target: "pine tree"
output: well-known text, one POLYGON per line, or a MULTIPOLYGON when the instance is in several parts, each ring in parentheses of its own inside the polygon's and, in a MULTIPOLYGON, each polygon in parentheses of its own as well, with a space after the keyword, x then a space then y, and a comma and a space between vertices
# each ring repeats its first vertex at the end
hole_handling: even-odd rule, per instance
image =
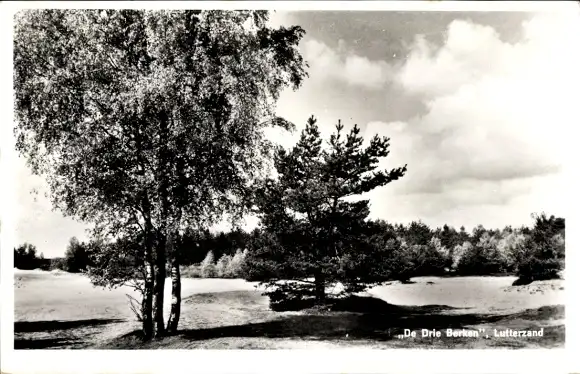
POLYGON ((389 138, 373 137, 368 146, 364 147, 359 127, 355 125, 349 133, 344 135, 344 126, 339 121, 325 148, 315 119, 311 116, 297 144, 289 151, 279 147, 275 155, 275 164, 278 179, 268 178, 257 191, 256 199, 264 230, 275 239, 275 244, 252 253, 251 259, 254 270, 259 268, 263 273, 263 281, 277 293, 282 289, 287 296, 314 296, 318 304, 325 303, 327 286, 341 282, 350 293, 362 289, 365 285, 379 280, 381 261, 377 257, 377 247, 368 238, 376 231, 365 221, 369 214, 369 200, 352 198, 399 179, 406 173, 406 166, 389 170, 377 170, 379 160, 389 154, 389 138), (285 279, 284 287, 280 282, 285 279))

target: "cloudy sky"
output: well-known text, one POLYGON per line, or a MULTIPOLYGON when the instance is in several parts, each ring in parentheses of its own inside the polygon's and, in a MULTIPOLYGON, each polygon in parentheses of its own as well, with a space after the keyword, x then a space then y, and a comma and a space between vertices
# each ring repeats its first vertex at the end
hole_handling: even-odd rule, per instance
MULTIPOLYGON (((470 229, 479 224, 489 227, 529 224, 531 212, 545 212, 566 217, 563 163, 567 156, 567 130, 579 123, 574 88, 579 83, 578 22, 576 14, 420 12, 293 12, 274 14, 273 23, 301 25, 307 33, 301 45, 302 53, 310 65, 310 77, 298 92, 284 92, 278 104, 278 113, 302 128, 309 115, 316 116, 323 134, 329 134, 339 118, 348 127, 358 123, 367 140, 377 133, 391 137, 391 154, 383 163, 387 168, 409 165, 405 178, 370 193, 372 217, 405 223, 419 219, 432 226, 451 225, 470 229)), ((51 211, 50 204, 42 195, 43 181, 31 176, 21 160, 17 177, 20 217, 17 223, 17 242, 32 242, 48 257, 62 255, 71 236, 84 237, 83 226, 51 211), (30 195, 33 188, 42 191, 39 195, 30 195)), ((269 136, 287 146, 291 145, 300 134, 270 132, 269 136)))

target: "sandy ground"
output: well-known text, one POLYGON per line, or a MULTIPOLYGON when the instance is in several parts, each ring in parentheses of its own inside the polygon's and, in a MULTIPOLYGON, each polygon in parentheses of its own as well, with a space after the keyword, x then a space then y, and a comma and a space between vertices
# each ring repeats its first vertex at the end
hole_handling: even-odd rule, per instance
MULTIPOLYGON (((50 320, 73 320, 91 318, 132 318, 127 295, 138 298, 139 294, 129 287, 120 287, 112 290, 95 287, 90 283, 89 279, 81 275, 62 272, 48 272, 37 270, 20 270, 14 269, 15 302, 15 321, 50 320)), ((197 293, 255 290, 255 284, 238 279, 182 279, 182 299, 197 293)), ((166 316, 169 316, 170 306, 170 299, 166 297, 164 305, 166 316)), ((165 285, 166 295, 171 295, 171 282, 168 278, 165 285)))
MULTIPOLYGON (((89 344, 106 341, 134 330, 139 327, 129 307, 127 294, 137 297, 136 292, 126 287, 110 290, 93 287, 88 279, 81 275, 61 272, 23 271, 15 269, 14 277, 15 297, 15 322, 54 321, 74 321, 96 319, 112 322, 99 326, 88 327, 81 331, 69 330, 72 335, 80 336, 89 344)), ((454 278, 422 277, 413 279, 414 284, 401 284, 396 282, 369 290, 368 294, 393 304, 414 306, 429 305, 445 305, 458 308, 457 313, 491 313, 506 314, 543 306, 565 304, 564 295, 564 280, 537 282, 527 286, 511 286, 516 277, 460 277, 454 278)), ((236 291, 256 291, 256 284, 241 280, 219 279, 183 279, 182 296, 184 300, 196 294, 236 291)), ((216 309, 206 318, 219 321, 221 317, 214 313, 223 313, 226 320, 235 319, 235 310, 216 309)), ((182 318, 183 325, 194 323, 194 317, 187 315, 197 308, 192 304, 192 311, 184 307, 182 318)), ((49 339, 52 333, 49 329, 42 334, 35 334, 33 339, 49 339)), ((165 316, 169 315, 170 300, 165 299, 165 316)), ((17 333, 15 337, 30 338, 26 333, 17 333)), ((170 282, 166 282, 167 295, 170 295, 170 282)), ((194 324, 203 323, 198 317, 194 324)), ((288 341, 289 346, 298 343, 288 341)))
POLYGON ((377 287, 368 291, 371 295, 397 305, 446 305, 458 308, 469 308, 471 313, 503 313, 514 312, 543 306, 565 304, 564 280, 538 281, 526 286, 510 286, 517 278, 512 276, 498 277, 479 277, 460 277, 450 278, 428 277, 414 278, 415 284, 395 284, 377 287))
MULTIPOLYGON (((133 331, 139 326, 130 307, 128 295, 139 299, 139 293, 128 287, 121 287, 113 289, 105 289, 93 286, 87 278, 81 275, 57 271, 49 272, 38 270, 24 270, 14 269, 14 322, 27 321, 72 321, 93 319, 112 320, 122 320, 123 322, 109 325, 94 330, 95 339, 104 340, 133 331)), ((239 279, 183 279, 182 286, 182 299, 197 293, 255 290, 255 285, 239 279)), ((164 302, 165 318, 168 318, 170 311, 170 299, 166 298, 164 302)), ((171 283, 169 278, 166 283, 166 295, 171 295, 171 283)))

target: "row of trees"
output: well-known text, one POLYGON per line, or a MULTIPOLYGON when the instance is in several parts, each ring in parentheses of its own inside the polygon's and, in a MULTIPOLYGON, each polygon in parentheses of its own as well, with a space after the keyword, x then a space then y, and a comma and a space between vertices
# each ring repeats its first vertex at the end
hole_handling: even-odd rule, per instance
MULTIPOLYGON (((552 277, 563 267, 565 235, 565 219, 543 214, 533 216, 535 225, 515 228, 508 226, 502 229, 486 229, 481 225, 468 232, 462 227, 458 230, 447 225, 434 229, 418 220, 407 225, 397 224, 393 225, 381 220, 371 222, 375 227, 376 233, 395 240, 392 250, 392 265, 398 264, 397 279, 406 282, 412 277, 424 275, 476 275, 517 274, 526 279, 539 279, 552 277), (543 266, 534 266, 535 261, 543 266)), ((246 270, 252 270, 246 260, 250 248, 256 253, 263 246, 265 233, 258 228, 249 233, 241 230, 215 233, 205 229, 196 234, 189 230, 182 236, 177 249, 183 258, 184 276, 206 278, 216 277, 225 278, 246 278, 246 270)), ((14 249, 14 266, 20 269, 51 268, 72 272, 86 271, 95 265, 90 256, 95 252, 93 243, 83 243, 73 236, 70 240, 64 258, 44 259, 42 252, 38 256, 36 246, 26 243, 14 249)))
MULTIPOLYGON (((458 232, 448 226, 432 231, 431 239, 426 235, 421 235, 424 239, 414 240, 412 232, 407 234, 389 225, 387 230, 393 230, 397 238, 400 263, 407 264, 404 272, 399 276, 399 280, 407 280, 410 276, 425 275, 437 275, 451 272, 460 275, 516 274, 524 279, 533 280, 543 279, 555 277, 562 268, 564 263, 565 222, 563 218, 549 217, 543 214, 533 216, 534 224, 531 228, 525 227, 518 228, 506 227, 502 230, 487 230, 481 226, 474 229, 471 235, 462 230, 458 232), (537 259, 541 266, 529 266, 532 259, 537 259)), ((422 227, 420 231, 427 234, 429 229, 423 223, 413 223, 408 227, 422 227)))
MULTIPOLYGON (((391 250, 397 255, 393 260, 399 263, 398 280, 406 281, 415 276, 449 274, 466 275, 521 274, 523 267, 519 265, 528 258, 526 250, 533 247, 531 242, 541 236, 555 236, 555 240, 560 243, 559 252, 554 253, 554 258, 562 259, 565 234, 565 222, 563 218, 549 217, 544 214, 533 216, 533 223, 530 227, 526 226, 516 227, 507 226, 502 229, 487 229, 480 225, 467 232, 463 226, 458 229, 447 225, 433 229, 421 221, 415 221, 408 224, 391 224, 382 220, 369 222, 376 235, 383 235, 383 239, 396 239, 396 244, 391 250), (542 234, 545 227, 549 227, 552 231, 542 234)), ((257 228, 250 232, 239 230, 215 233, 205 229, 198 232, 187 229, 176 249, 181 253, 183 265, 201 265, 226 259, 240 253, 242 249, 260 252, 267 244, 268 233, 262 228, 257 228)), ((201 270, 194 272, 196 277, 202 274, 201 270)))
POLYGON ((198 264, 193 264, 188 266, 184 266, 182 273, 183 277, 198 278, 245 278, 246 258, 248 254, 248 249, 244 250, 238 249, 233 255, 225 254, 218 258, 214 256, 213 251, 209 251, 202 262, 198 264))
POLYGON ((46 267, 47 262, 42 252, 39 255, 35 246, 29 243, 25 243, 14 249, 14 267, 23 270, 29 270, 46 267))
POLYGON ((89 244, 80 241, 75 237, 70 239, 64 258, 44 258, 42 251, 39 256, 37 249, 33 244, 25 243, 14 249, 14 267, 23 270, 31 270, 35 269, 50 270, 56 269, 74 273, 85 271, 93 264, 89 258, 89 244))

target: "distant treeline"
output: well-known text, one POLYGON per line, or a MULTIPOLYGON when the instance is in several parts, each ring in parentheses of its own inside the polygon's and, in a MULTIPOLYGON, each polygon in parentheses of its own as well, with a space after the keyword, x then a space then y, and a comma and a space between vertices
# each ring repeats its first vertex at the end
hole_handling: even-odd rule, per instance
POLYGON ((39 255, 36 246, 29 243, 25 243, 14 249, 14 267, 23 270, 31 270, 35 269, 48 270, 54 270, 56 269, 74 273, 85 271, 92 263, 89 258, 88 251, 89 245, 79 241, 74 237, 70 239, 64 257, 48 258, 44 258, 42 251, 39 255))
MULTIPOLYGON (((382 220, 373 221, 369 223, 377 234, 371 239, 391 248, 391 255, 384 259, 398 269, 392 272, 398 280, 407 281, 412 277, 419 276, 452 274, 459 275, 487 275, 516 274, 537 279, 555 277, 563 267, 565 254, 565 219, 543 214, 534 216, 534 225, 517 227, 507 226, 502 229, 487 229, 481 225, 468 232, 463 226, 457 229, 447 225, 433 229, 421 221, 412 222, 408 225, 392 224, 382 220)), ((243 249, 249 256, 247 261, 251 261, 251 254, 260 251, 260 247, 268 243, 267 234, 258 228, 248 233, 240 230, 224 233, 213 233, 208 230, 196 233, 190 232, 183 236, 180 246, 184 265, 207 264, 218 264, 223 257, 230 258, 243 249)), ((252 267, 250 263, 246 267, 251 273, 252 267)), ((260 278, 260 274, 254 274, 255 278, 260 278)))
POLYGON ((25 243, 14 249, 14 267, 23 270, 42 269, 47 271, 50 267, 51 259, 45 259, 43 253, 38 254, 37 249, 33 244, 25 243))
MULTIPOLYGON (((515 227, 507 226, 502 229, 487 229, 480 225, 469 232, 463 227, 456 229, 447 225, 433 229, 421 221, 416 221, 407 225, 393 224, 380 220, 369 222, 376 234, 372 239, 375 245, 389 246, 385 260, 389 262, 392 278, 405 282, 416 276, 455 274, 460 275, 484 275, 517 274, 526 279, 542 279, 555 277, 564 265, 565 219, 542 214, 534 217, 534 227, 515 227)), ((239 230, 215 233, 208 230, 195 231, 187 230, 176 244, 182 257, 182 263, 186 270, 183 276, 202 277, 241 277, 257 280, 268 277, 252 266, 252 253, 260 252, 263 246, 271 242, 267 233, 258 228, 250 232, 239 230)), ((14 250, 15 267, 22 269, 58 269, 70 272, 82 272, 92 265, 91 248, 99 243, 83 243, 73 237, 68 246, 64 258, 44 259, 42 252, 38 257, 36 247, 27 243, 14 250)), ((139 261, 135 258, 127 258, 128 262, 139 261)))

